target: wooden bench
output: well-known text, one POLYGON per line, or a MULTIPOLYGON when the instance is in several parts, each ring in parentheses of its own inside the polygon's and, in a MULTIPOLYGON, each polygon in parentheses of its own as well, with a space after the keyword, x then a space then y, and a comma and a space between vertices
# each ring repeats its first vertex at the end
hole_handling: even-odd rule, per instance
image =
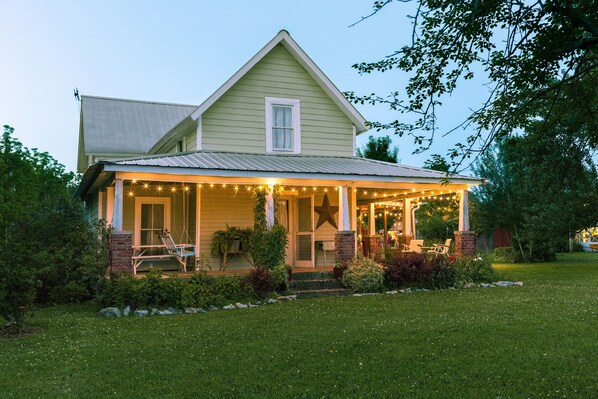
POLYGON ((163 243, 162 245, 143 245, 133 246, 134 253, 132 257, 133 274, 137 274, 137 269, 143 262, 164 260, 169 259, 176 259, 181 264, 183 271, 187 272, 187 258, 195 255, 195 246, 192 244, 175 244, 169 232, 165 231, 158 234, 163 243), (146 254, 149 249, 166 249, 168 253, 164 254, 146 254))

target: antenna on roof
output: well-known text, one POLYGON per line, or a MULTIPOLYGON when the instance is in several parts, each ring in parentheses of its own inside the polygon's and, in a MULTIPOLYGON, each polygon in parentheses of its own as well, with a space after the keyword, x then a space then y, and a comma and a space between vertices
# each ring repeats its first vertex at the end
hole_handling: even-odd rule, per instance
POLYGON ((78 89, 79 88, 75 88, 73 91, 74 96, 78 103, 79 102, 81 101, 78 89))

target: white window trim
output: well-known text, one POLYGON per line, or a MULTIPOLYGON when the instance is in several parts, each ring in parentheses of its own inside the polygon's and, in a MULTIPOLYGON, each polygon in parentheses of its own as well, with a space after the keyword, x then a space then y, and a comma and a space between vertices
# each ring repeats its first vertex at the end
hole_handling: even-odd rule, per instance
POLYGON ((300 129, 301 125, 300 120, 300 100, 296 99, 266 97, 265 100, 266 148, 266 153, 276 153, 301 154, 301 133, 300 129), (293 130, 293 150, 281 150, 273 149, 272 122, 273 115, 272 110, 272 105, 288 105, 292 106, 293 130))
POLYGON ((167 197, 135 197, 135 224, 134 245, 140 245, 141 216, 141 204, 163 204, 164 206, 165 217, 164 224, 166 230, 171 231, 170 219, 171 198, 167 197))

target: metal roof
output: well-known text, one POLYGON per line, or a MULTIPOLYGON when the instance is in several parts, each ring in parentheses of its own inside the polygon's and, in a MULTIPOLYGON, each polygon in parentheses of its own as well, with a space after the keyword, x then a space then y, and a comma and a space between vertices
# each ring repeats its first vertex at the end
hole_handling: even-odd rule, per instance
MULTIPOLYGON (((213 151, 199 151, 193 152, 143 157, 111 161, 104 161, 105 165, 126 166, 188 169, 193 170, 210 170, 256 172, 289 173, 323 175, 340 175, 392 177, 441 179, 446 177, 445 172, 355 157, 294 155, 262 154, 213 151)), ((474 181, 479 183, 480 179, 474 177, 461 175, 452 175, 450 179, 462 179, 474 181)))
POLYGON ((124 154, 147 153, 155 143, 182 120, 193 112, 198 107, 194 105, 186 105, 90 96, 81 96, 81 103, 84 139, 86 153, 103 154, 124 154))

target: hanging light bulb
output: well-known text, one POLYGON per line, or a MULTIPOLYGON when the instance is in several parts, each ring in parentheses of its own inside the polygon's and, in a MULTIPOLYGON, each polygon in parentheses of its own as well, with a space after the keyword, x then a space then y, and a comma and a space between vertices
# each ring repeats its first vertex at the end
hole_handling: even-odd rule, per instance
POLYGON ((156 188, 158 192, 162 192, 163 188, 161 185, 158 185, 156 188))

